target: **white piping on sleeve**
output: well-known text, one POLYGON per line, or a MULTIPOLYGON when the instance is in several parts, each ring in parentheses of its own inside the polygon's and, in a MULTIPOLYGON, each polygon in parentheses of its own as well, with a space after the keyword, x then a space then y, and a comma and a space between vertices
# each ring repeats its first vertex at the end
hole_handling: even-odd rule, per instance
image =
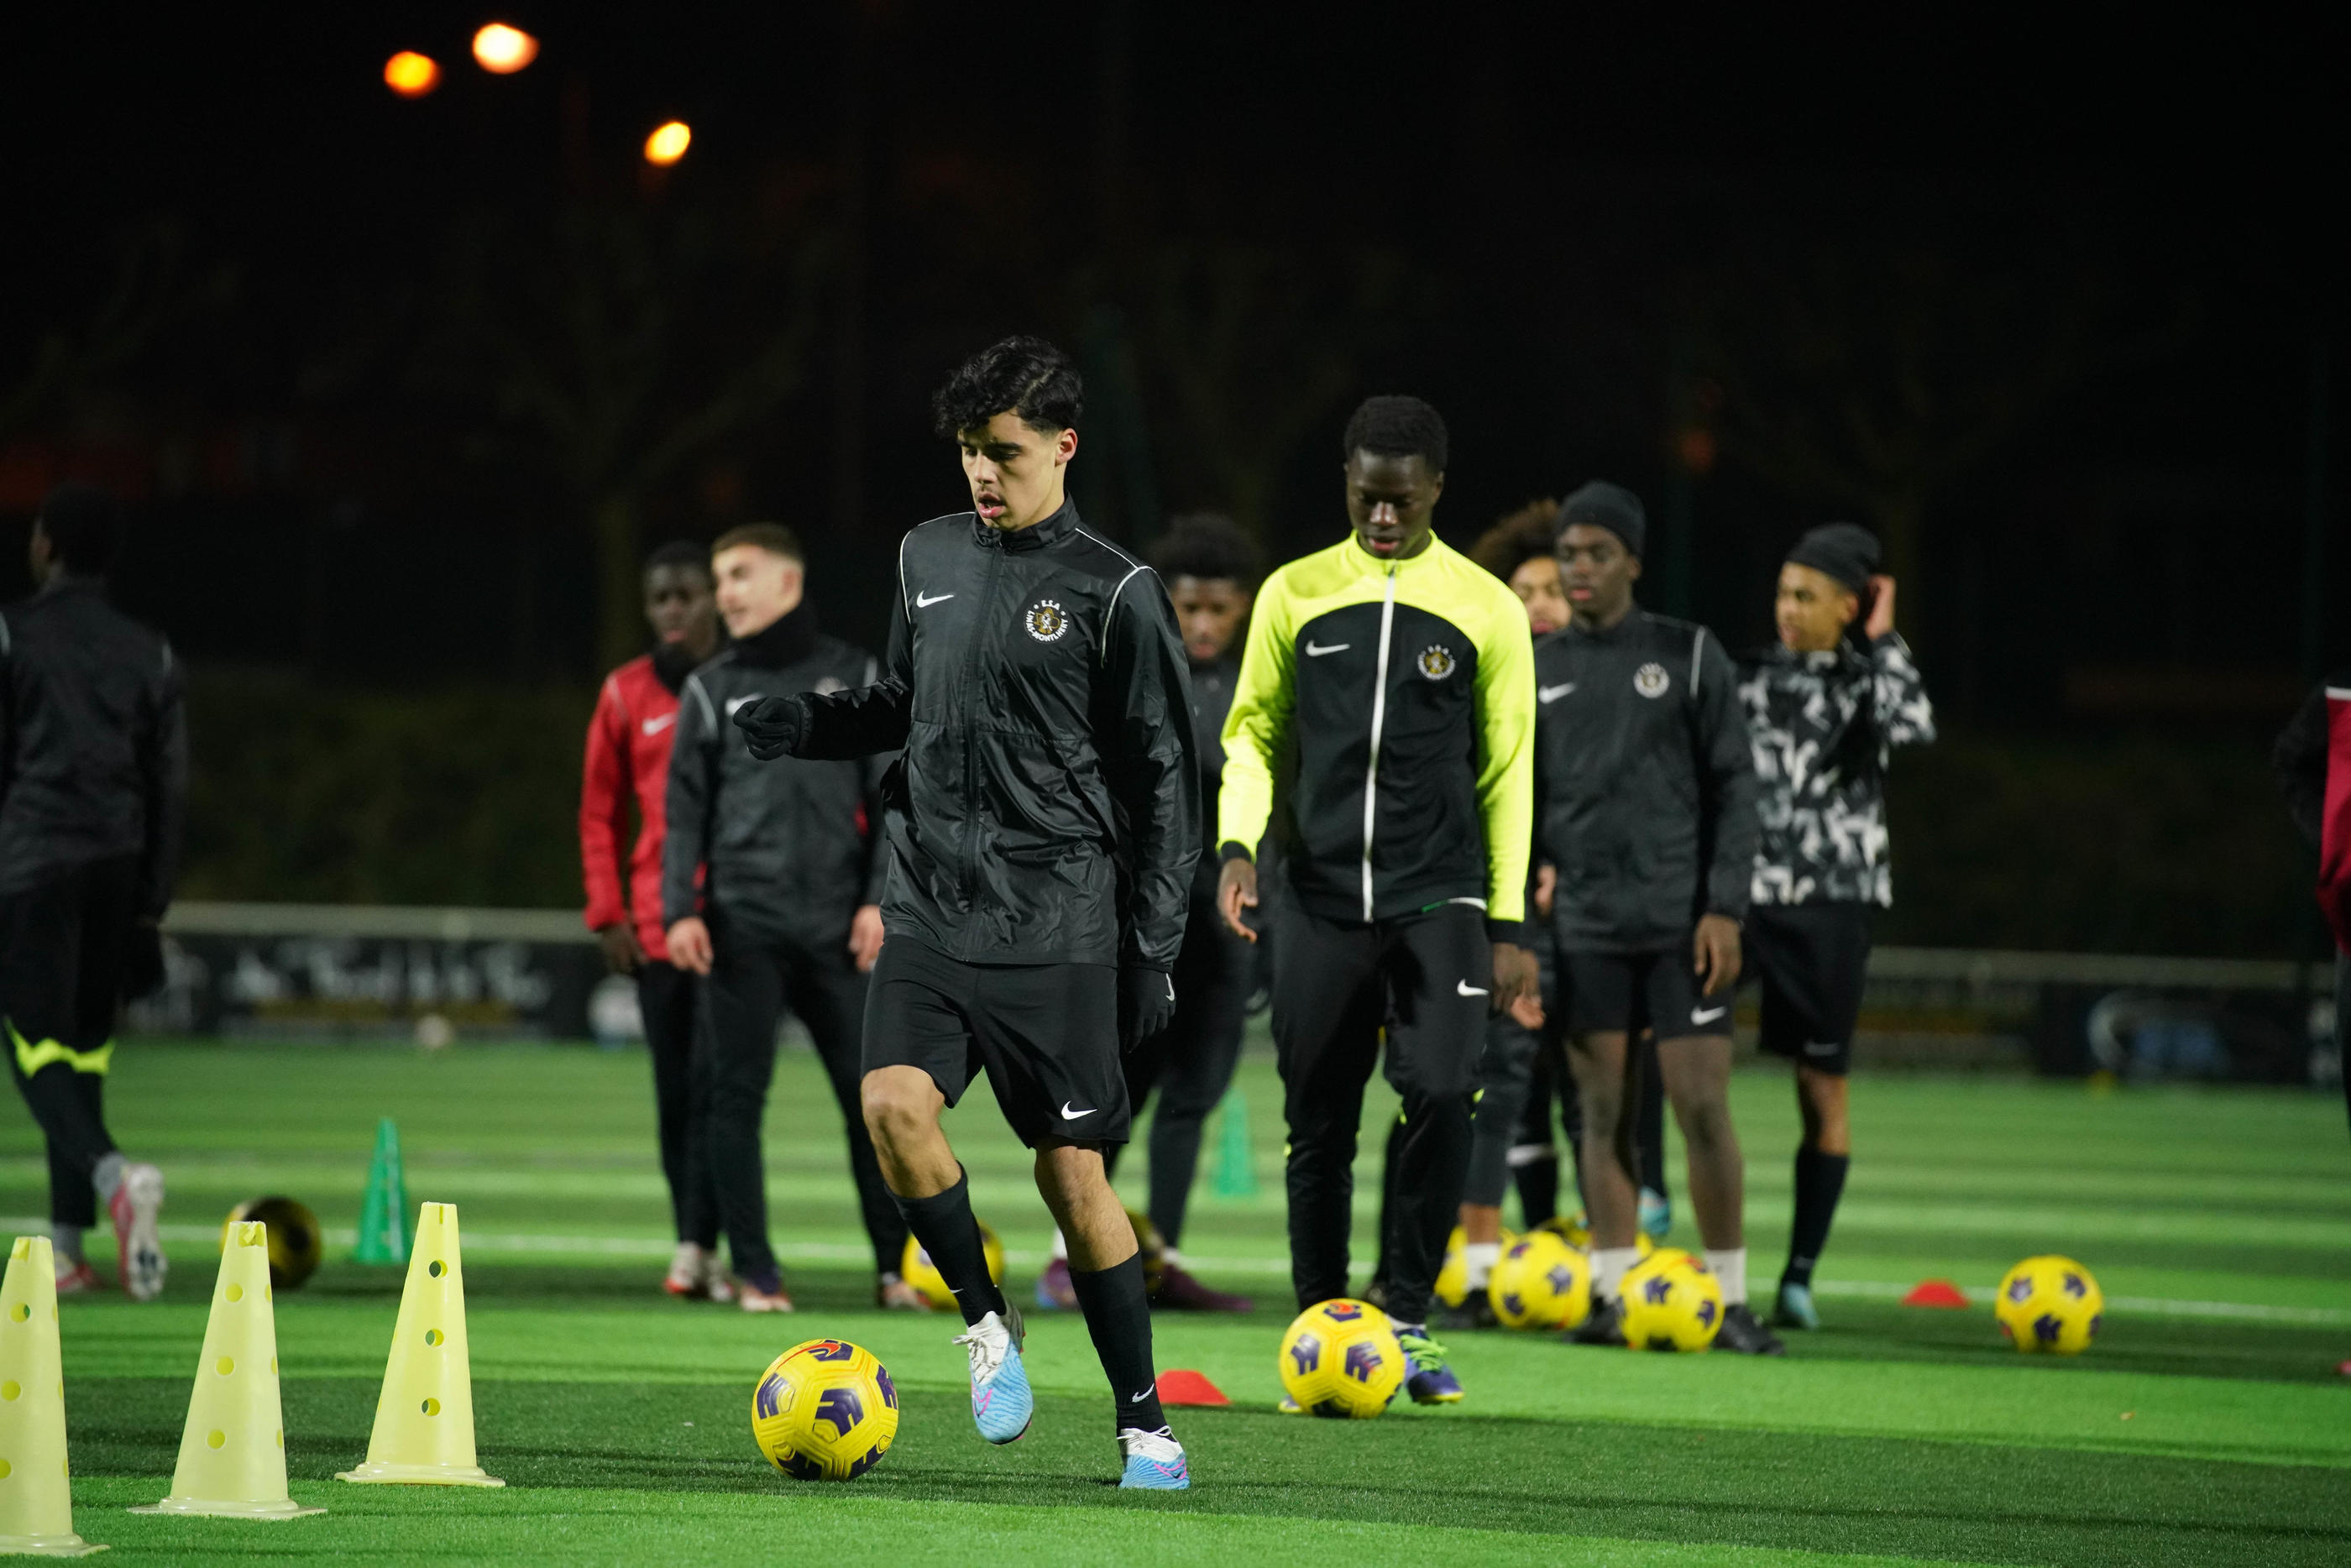
POLYGON ((1702 650, 1707 633, 1705 628, 1699 627, 1694 639, 1689 676, 1690 691, 1693 698, 1698 693, 1702 650))
POLYGON ((705 722, 714 737, 718 732, 718 720, 716 712, 698 676, 689 676, 685 688, 694 694, 705 716, 705 722))
POLYGON ((1135 576, 1149 569, 1142 565, 1135 565, 1120 581, 1105 603, 1104 615, 1105 634, 1102 639, 1102 662, 1106 668, 1112 641, 1107 634, 1108 624, 1125 586, 1135 576))

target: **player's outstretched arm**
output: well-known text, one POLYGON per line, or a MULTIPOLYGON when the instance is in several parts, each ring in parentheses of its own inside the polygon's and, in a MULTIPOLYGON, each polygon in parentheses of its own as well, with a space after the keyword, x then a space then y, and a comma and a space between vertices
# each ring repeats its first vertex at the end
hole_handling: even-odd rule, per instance
POLYGON ((808 760, 852 760, 903 748, 910 731, 913 691, 910 638, 903 601, 894 605, 885 670, 880 680, 860 690, 768 698, 737 710, 732 722, 742 731, 751 755, 765 762, 787 755, 808 760))

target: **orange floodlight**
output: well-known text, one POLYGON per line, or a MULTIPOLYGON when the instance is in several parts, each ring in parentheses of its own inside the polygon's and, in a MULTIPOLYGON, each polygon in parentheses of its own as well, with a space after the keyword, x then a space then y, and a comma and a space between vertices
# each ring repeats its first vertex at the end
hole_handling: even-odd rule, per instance
POLYGON ((383 68, 382 77, 387 86, 399 96, 409 99, 418 99, 432 93, 440 83, 441 72, 438 64, 429 57, 412 51, 403 50, 390 57, 383 68))
POLYGON ((540 44, 535 36, 504 23, 492 23, 480 28, 474 36, 472 49, 477 63, 485 69, 496 74, 512 74, 527 67, 536 58, 540 44))
POLYGON ((674 164, 685 154, 693 137, 690 128, 682 121, 672 120, 657 128, 646 139, 643 151, 644 159, 653 165, 664 167, 674 164))

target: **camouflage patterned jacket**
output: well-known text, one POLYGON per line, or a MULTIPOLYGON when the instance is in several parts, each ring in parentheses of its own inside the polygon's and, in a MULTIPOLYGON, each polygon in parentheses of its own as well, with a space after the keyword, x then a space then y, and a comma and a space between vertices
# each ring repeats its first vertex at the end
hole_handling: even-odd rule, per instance
POLYGON ((1739 694, 1748 714, 1761 794, 1761 837, 1752 874, 1753 904, 1891 903, 1887 831, 1884 820, 1883 778, 1893 747, 1931 742, 1936 736, 1933 709, 1905 641, 1896 632, 1871 644, 1843 643, 1835 651, 1797 654, 1775 645, 1740 661, 1739 694))

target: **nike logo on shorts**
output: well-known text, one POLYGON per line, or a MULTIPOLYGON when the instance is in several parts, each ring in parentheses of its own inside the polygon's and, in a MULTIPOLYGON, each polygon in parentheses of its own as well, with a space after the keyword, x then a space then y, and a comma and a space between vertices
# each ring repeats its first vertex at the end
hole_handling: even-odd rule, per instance
POLYGON ((1457 994, 1463 997, 1486 996, 1490 993, 1488 990, 1469 986, 1466 980, 1457 981, 1457 994))
POLYGON ((1839 1049, 1839 1045, 1834 1043, 1817 1042, 1808 1042, 1804 1048, 1805 1054, 1823 1056, 1834 1055, 1839 1049))
POLYGON ((1074 1120, 1094 1114, 1099 1107, 1089 1108, 1082 1110, 1073 1109, 1067 1101, 1065 1102, 1060 1113, 1064 1119, 1074 1120))
POLYGON ((674 712, 643 721, 641 727, 643 734, 648 737, 657 734, 674 723, 676 716, 674 712))
POLYGON ((925 596, 919 593, 915 602, 916 607, 926 607, 934 604, 956 597, 953 592, 935 596, 925 596))
POLYGON ((1727 1004, 1706 1010, 1693 1010, 1690 1016, 1692 1024, 1701 1024, 1710 1023, 1724 1017, 1729 1010, 1727 1004))
POLYGON ((1333 645, 1320 645, 1310 640, 1305 646, 1305 651, 1309 657, 1321 657, 1344 650, 1350 648, 1353 644, 1344 643, 1333 645))
POLYGON ((1547 705, 1557 701, 1573 692, 1577 685, 1574 681, 1553 686, 1538 686, 1538 697, 1541 703, 1547 705))

